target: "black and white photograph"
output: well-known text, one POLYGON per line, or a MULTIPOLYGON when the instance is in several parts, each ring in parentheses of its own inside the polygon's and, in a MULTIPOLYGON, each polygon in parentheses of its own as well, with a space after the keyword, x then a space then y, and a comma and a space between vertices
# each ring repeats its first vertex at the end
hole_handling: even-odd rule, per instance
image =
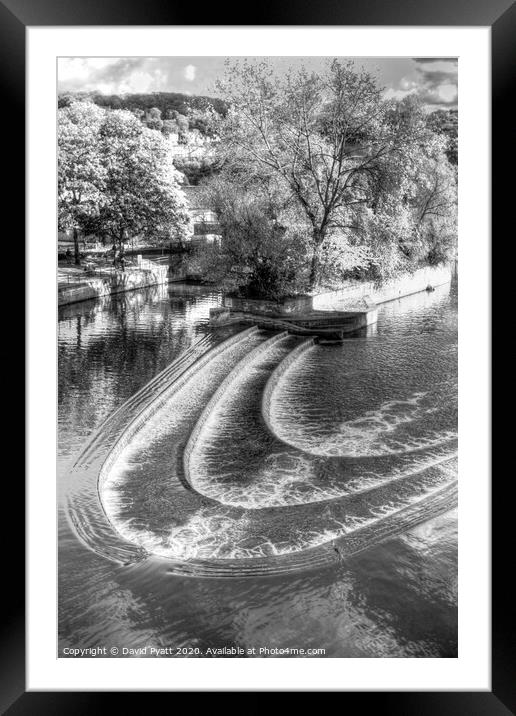
POLYGON ((87 716, 128 707, 149 711, 147 692, 172 700, 177 692, 339 692, 343 708, 372 708, 384 714, 507 716, 516 712, 514 688, 514 613, 510 583, 512 507, 508 467, 495 469, 509 440, 492 421, 492 378, 510 386, 510 373, 495 365, 494 340, 508 342, 510 300, 497 312, 495 298, 510 287, 512 85, 516 12, 513 0, 451 0, 259 5, 244 9, 108 0, 99 3, 48 0, 0 0, 0 75, 5 107, 4 214, 16 223, 3 232, 17 304, 5 309, 6 388, 15 390, 4 411, 14 428, 15 407, 25 409, 25 459, 6 439, 3 611, 0 626, 0 712, 10 716, 69 714, 87 716), (25 360, 10 358, 16 345, 25 345, 25 360))
POLYGON ((454 56, 64 56, 57 58, 57 160, 58 531, 57 658, 231 658, 456 659, 458 655, 458 282, 458 104, 461 76, 454 56))

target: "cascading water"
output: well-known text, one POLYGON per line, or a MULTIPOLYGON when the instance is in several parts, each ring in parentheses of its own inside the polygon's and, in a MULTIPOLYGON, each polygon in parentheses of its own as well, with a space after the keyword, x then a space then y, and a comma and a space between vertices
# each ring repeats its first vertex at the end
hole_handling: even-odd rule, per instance
POLYGON ((341 346, 306 346, 302 338, 250 329, 210 350, 204 341, 195 345, 105 422, 74 466, 67 511, 82 540, 94 550, 114 560, 126 562, 152 557, 169 559, 172 573, 236 577, 316 568, 355 553, 454 507, 456 495, 456 326, 443 289, 432 296, 435 317, 414 335, 405 313, 404 329, 395 335, 379 330, 374 336, 350 338, 341 346))
MULTIPOLYGON (((283 380, 269 384, 273 404, 280 390, 291 391, 319 348, 299 348, 304 339, 281 337, 269 344, 270 334, 260 334, 238 356, 225 352, 227 364, 216 376, 204 360, 241 328, 210 329, 209 308, 220 305, 221 295, 206 287, 169 285, 65 307, 59 311, 59 488, 62 508, 59 512, 59 657, 65 647, 94 647, 103 644, 137 648, 169 646, 203 649, 225 645, 325 647, 325 657, 457 657, 457 511, 455 505, 455 462, 446 458, 456 450, 452 442, 397 454, 374 449, 369 457, 316 454, 288 443, 299 411, 295 404, 291 419, 271 423, 263 409, 265 389, 277 367, 295 357, 283 380), (180 397, 178 379, 198 372, 206 389, 177 448, 175 431, 164 432, 161 456, 150 439, 142 445, 147 457, 130 449, 156 421, 154 407, 166 413, 180 397), (239 449, 250 469, 237 471, 239 449), (225 458, 225 475, 216 470, 215 458, 225 458), (224 380, 228 390, 214 394, 224 380), (216 425, 227 439, 221 442, 216 425)), ((371 356, 388 345, 395 361, 395 341, 421 370, 409 382, 413 394, 434 389, 425 378, 426 369, 454 385, 456 368, 448 359, 456 350, 456 289, 445 287, 380 306, 378 326, 336 348, 326 347, 320 358, 334 356, 335 372, 330 383, 319 385, 331 403, 335 385, 342 385, 342 374, 366 370, 353 346, 369 344, 371 356)), ((432 421, 453 404, 455 391, 436 393, 438 411, 427 415, 432 421)), ((327 425, 326 436, 342 431, 342 422, 361 417, 337 415, 339 428, 327 425)), ((366 406, 364 412, 400 397, 400 390, 366 406)), ((382 372, 381 361, 372 364, 371 382, 382 372)), ((417 441, 417 422, 405 425, 417 441)))

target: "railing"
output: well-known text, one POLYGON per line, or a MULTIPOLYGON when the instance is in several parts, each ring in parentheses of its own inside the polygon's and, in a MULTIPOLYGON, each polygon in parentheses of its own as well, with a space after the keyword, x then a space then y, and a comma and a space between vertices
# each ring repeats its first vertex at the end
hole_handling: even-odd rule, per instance
POLYGON ((58 282, 79 283, 86 277, 110 277, 121 271, 121 270, 113 266, 93 267, 82 265, 79 270, 73 273, 70 273, 62 271, 58 268, 58 282))

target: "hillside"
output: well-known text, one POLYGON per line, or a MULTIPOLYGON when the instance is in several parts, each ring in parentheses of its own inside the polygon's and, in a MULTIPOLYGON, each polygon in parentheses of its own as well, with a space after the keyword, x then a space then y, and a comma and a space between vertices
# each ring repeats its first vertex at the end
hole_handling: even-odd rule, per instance
POLYGON ((189 130, 198 129, 203 135, 206 131, 206 122, 202 119, 203 111, 210 106, 219 114, 224 116, 228 108, 222 99, 210 97, 169 92, 142 93, 118 95, 114 94, 109 95, 96 92, 65 92, 58 95, 58 107, 66 106, 75 100, 89 99, 99 106, 114 109, 124 109, 147 115, 152 110, 160 110, 158 116, 161 121, 172 120, 177 121, 178 118, 188 118, 189 130))

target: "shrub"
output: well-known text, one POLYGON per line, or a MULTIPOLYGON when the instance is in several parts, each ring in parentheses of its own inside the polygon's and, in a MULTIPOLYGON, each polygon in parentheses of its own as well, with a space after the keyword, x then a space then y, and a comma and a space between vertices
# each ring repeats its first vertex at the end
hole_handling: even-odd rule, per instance
POLYGON ((285 296, 298 293, 306 288, 308 264, 305 227, 296 222, 296 216, 290 205, 282 203, 281 196, 270 186, 253 182, 252 178, 247 177, 248 184, 236 181, 234 176, 229 182, 226 176, 218 176, 211 179, 204 187, 205 199, 217 212, 222 234, 219 245, 203 249, 197 253, 196 261, 202 274, 209 280, 218 282, 227 290, 235 291, 244 296, 277 300, 285 296))
POLYGON ((448 262, 453 256, 456 245, 456 233, 455 222, 450 221, 432 221, 427 223, 425 235, 426 251, 424 258, 424 263, 431 265, 438 265, 448 262))
POLYGON ((333 234, 326 238, 322 245, 320 253, 320 286, 328 289, 340 287, 347 278, 359 278, 367 273, 370 267, 371 261, 370 251, 366 246, 354 245, 350 242, 349 237, 341 233, 333 234))

